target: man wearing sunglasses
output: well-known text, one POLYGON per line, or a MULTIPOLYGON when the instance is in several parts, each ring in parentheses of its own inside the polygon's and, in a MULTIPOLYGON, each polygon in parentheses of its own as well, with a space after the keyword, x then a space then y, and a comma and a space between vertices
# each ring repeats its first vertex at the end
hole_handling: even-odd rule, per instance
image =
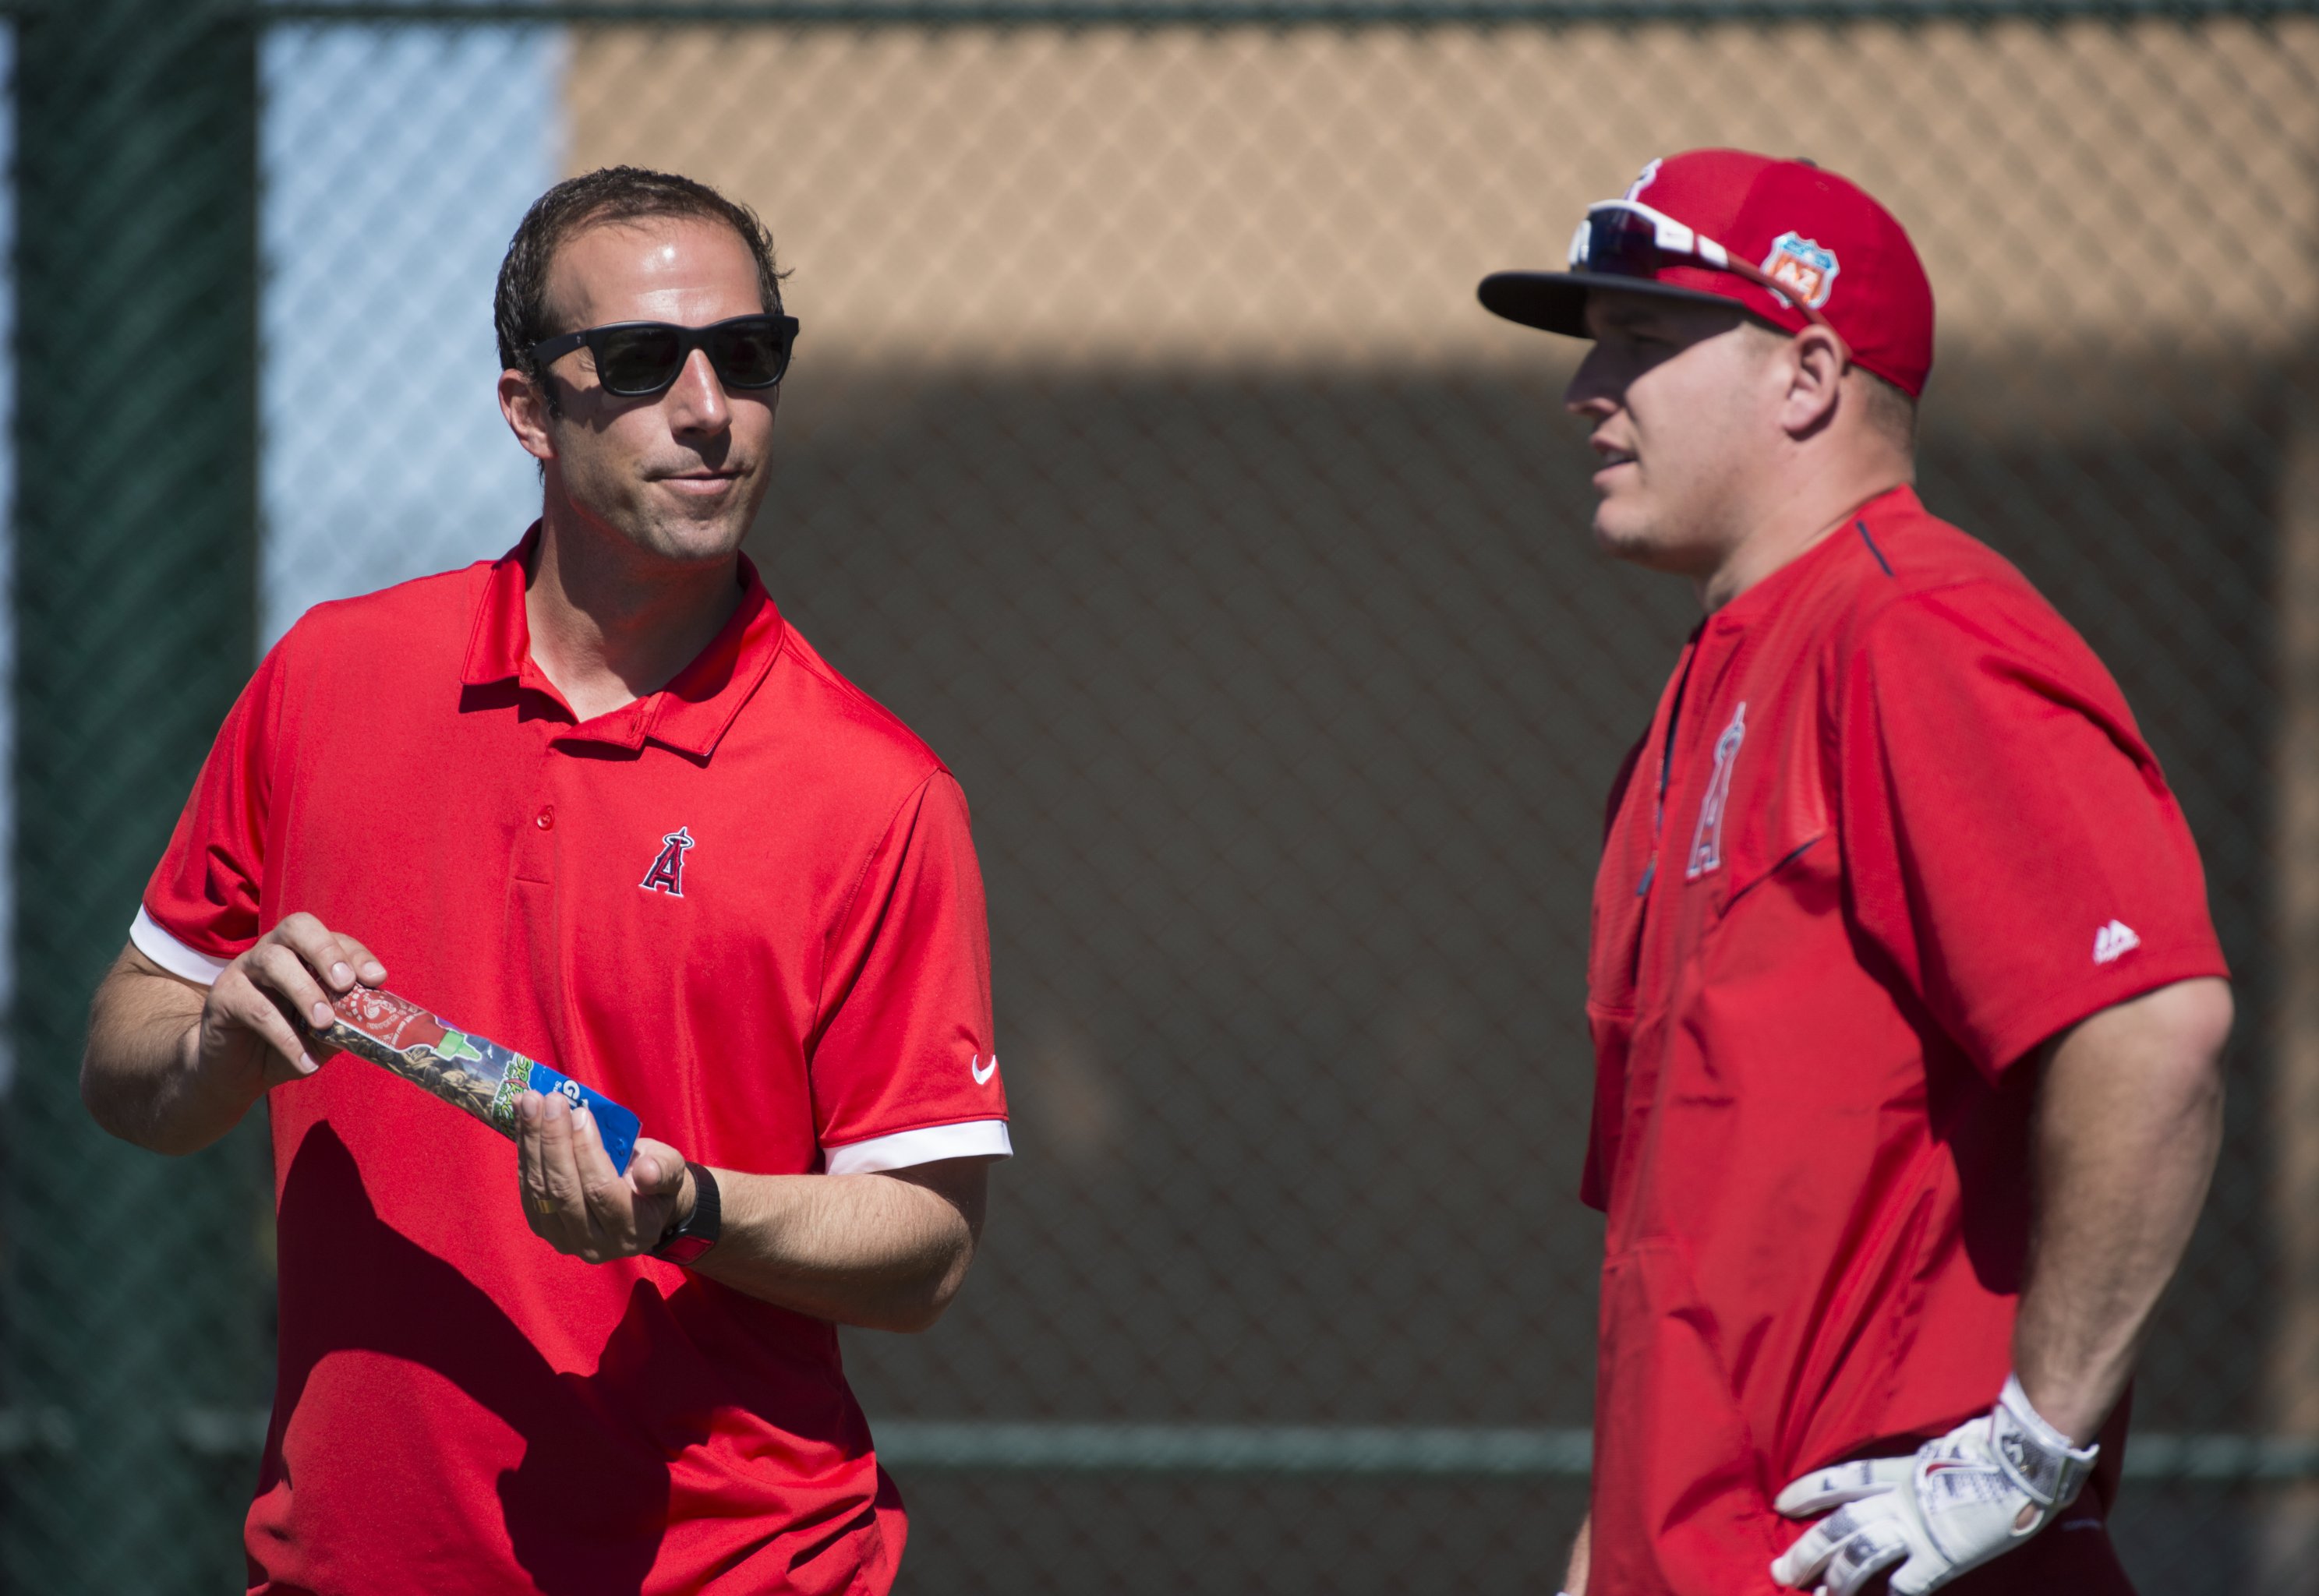
POLYGON ((2233 1014, 2194 843, 2116 687, 2084 644, 2005 560, 1928 513, 1913 491, 1914 407, 1932 365, 1932 293, 1906 232, 1863 190, 1808 163, 1707 149, 1653 162, 1625 196, 1588 212, 1566 272, 1503 272, 1483 282, 1483 303, 1511 320, 1592 340, 1566 400, 1593 427, 1597 541, 1612 555, 1689 581, 1705 610, 1616 786, 1594 900, 1588 1013, 1596 1051, 1596 1104, 1583 1196, 1606 1213, 1592 1507, 1566 1580, 1570 1592, 1733 1596, 1776 1590, 2095 1593, 2129 1591, 2103 1526, 2118 1482, 2131 1362, 2201 1205, 2219 1141, 2220 1057, 2233 1014))
POLYGON ((199 1149, 266 1101, 277 1177, 282 1371, 246 1543, 257 1591, 398 1593, 423 1590, 884 1591, 894 1578, 905 1523, 839 1364, 836 1325, 924 1330, 956 1294, 979 1234, 988 1164, 1010 1150, 991 1034, 986 920, 962 794, 938 759, 789 627, 739 547, 766 493, 776 402, 794 338, 766 232, 751 212, 683 177, 614 167, 561 184, 535 204, 510 246, 496 298, 501 411, 542 473, 543 516, 504 557, 309 613, 266 658, 219 738, 95 1012, 83 1088, 100 1123, 158 1151, 199 1149), (626 1172, 614 1168, 593 1122, 554 1096, 520 1101, 518 1147, 362 1062, 318 1063, 311 1035, 353 984, 388 985, 459 1025, 546 1060, 637 1112, 645 1132, 626 1172))

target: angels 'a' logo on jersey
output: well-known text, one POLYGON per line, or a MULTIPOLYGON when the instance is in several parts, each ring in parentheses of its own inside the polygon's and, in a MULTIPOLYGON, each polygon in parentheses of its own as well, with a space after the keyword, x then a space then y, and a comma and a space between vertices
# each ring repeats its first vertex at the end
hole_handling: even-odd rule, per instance
POLYGON ((1731 721, 1716 744, 1712 772, 1701 806, 1686 869, 1685 880, 1694 880, 1719 869, 1722 861, 1721 844, 1724 820, 1737 759, 1746 735, 1745 717, 1746 703, 1738 704, 1731 721))
POLYGON ((687 852, 696 844, 686 827, 681 826, 662 838, 663 845, 640 885, 644 890, 662 892, 672 897, 682 897, 682 876, 687 852))

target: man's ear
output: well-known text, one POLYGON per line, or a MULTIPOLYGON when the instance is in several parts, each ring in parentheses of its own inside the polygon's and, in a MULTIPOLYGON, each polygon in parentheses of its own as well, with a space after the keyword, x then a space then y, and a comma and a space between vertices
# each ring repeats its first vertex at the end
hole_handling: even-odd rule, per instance
POLYGON ((512 368, 504 370, 497 384, 498 401, 503 416, 523 449, 543 463, 554 459, 556 454, 547 423, 557 412, 546 394, 544 379, 537 381, 512 368))
POLYGON ((1829 424, 1836 410, 1847 360, 1842 343, 1829 329, 1812 324, 1790 338, 1784 352, 1787 383, 1782 407, 1782 422, 1791 437, 1799 440, 1816 433, 1829 424))

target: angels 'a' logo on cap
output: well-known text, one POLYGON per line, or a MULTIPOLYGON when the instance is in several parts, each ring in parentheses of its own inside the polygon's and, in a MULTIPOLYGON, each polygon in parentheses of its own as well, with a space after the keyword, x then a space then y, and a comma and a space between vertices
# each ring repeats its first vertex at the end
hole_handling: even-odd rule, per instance
POLYGON ((1630 202, 1638 200, 1641 194, 1656 179, 1663 163, 1662 158, 1654 158, 1648 162, 1625 193, 1624 199, 1630 202))
POLYGON ((1798 302, 1817 310, 1826 306, 1840 267, 1835 253, 1790 230, 1774 240, 1760 268, 1783 289, 1791 291, 1798 302))

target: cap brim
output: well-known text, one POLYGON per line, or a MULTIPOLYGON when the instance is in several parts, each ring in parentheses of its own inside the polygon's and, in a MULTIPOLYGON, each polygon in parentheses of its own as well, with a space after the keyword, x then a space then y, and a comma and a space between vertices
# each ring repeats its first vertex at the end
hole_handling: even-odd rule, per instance
POLYGON ((1577 338, 1592 338, 1584 319, 1587 296, 1595 291, 1727 306, 1745 312, 1746 304, 1730 296, 1647 280, 1597 273, 1511 271, 1493 274, 1483 280, 1477 290, 1480 302, 1492 312, 1517 323, 1577 338))

